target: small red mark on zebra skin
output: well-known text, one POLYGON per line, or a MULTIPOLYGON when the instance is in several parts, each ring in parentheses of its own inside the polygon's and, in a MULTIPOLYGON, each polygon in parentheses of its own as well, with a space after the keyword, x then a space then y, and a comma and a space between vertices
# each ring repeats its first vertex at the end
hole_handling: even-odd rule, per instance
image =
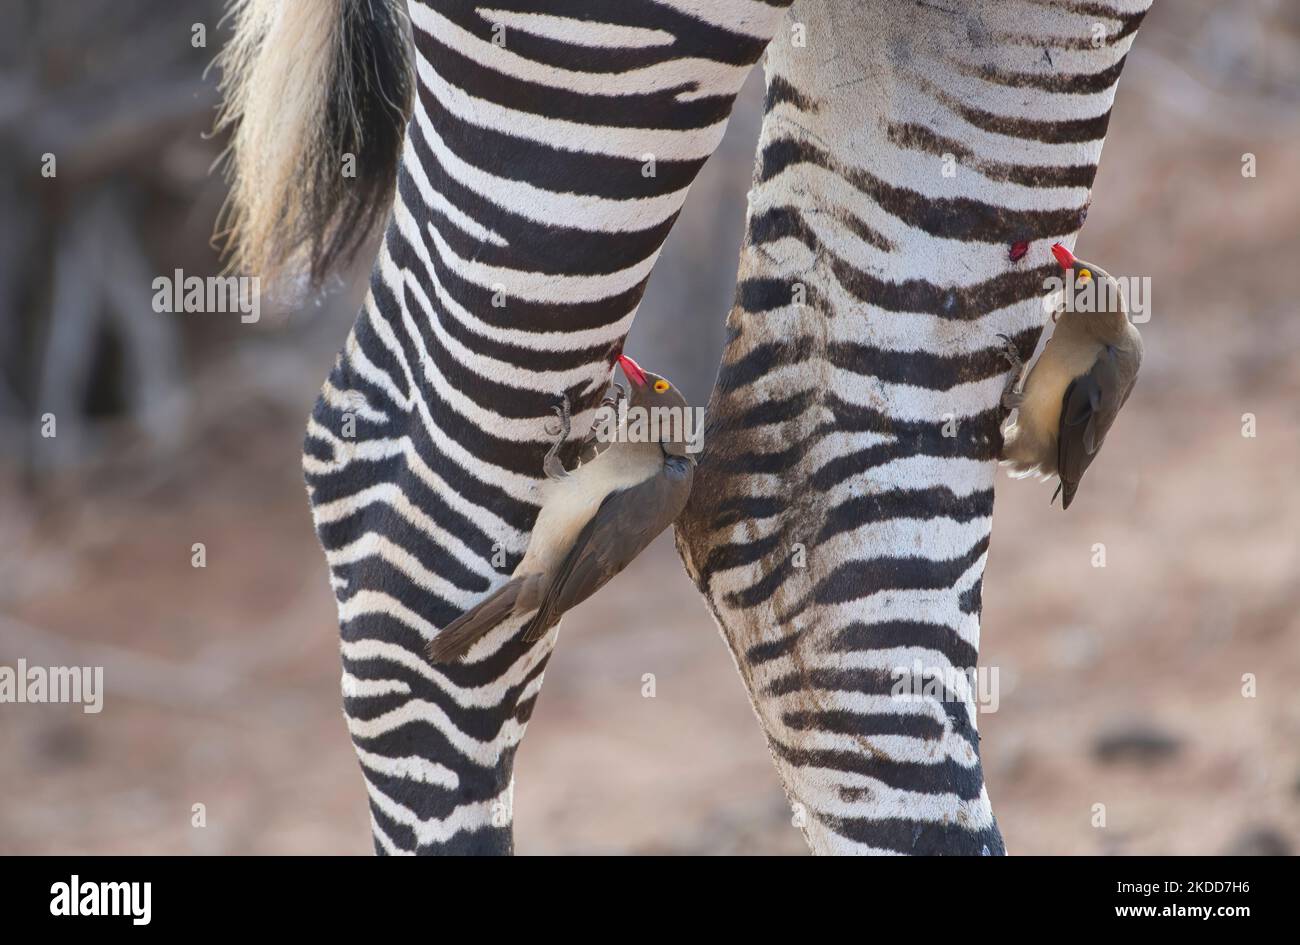
POLYGON ((1019 241, 1012 244, 1009 253, 1009 257, 1010 261, 1015 262, 1020 260, 1027 254, 1029 246, 1029 241, 1019 241))

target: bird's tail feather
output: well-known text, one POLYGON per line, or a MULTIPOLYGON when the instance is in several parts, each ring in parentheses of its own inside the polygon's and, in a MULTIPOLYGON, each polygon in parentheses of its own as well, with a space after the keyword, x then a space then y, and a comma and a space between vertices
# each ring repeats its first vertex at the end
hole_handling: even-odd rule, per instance
POLYGON ((428 644, 427 651, 429 658, 436 663, 450 661, 460 656, 476 642, 512 614, 524 584, 524 577, 516 577, 442 629, 428 644))

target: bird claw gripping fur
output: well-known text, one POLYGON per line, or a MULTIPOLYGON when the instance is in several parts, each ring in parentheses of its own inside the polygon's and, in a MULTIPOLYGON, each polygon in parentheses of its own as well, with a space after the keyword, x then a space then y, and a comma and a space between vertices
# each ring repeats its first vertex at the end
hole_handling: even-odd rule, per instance
POLYGON ((627 389, 615 382, 611 382, 597 410, 598 419, 580 445, 575 469, 589 462, 605 451, 610 445, 608 438, 602 439, 602 433, 608 429, 610 422, 617 426, 622 404, 627 398, 627 389))
POLYGON ((544 458, 543 465, 543 471, 548 479, 557 480, 568 478, 569 474, 558 457, 559 449, 567 440, 571 431, 571 406, 566 394, 562 399, 561 404, 553 408, 558 422, 558 429, 552 430, 548 424, 547 429, 548 434, 557 438, 544 458))
POLYGON ((1016 388, 1023 372, 1024 365, 1015 342, 1006 334, 1000 333, 996 336, 1004 340, 1001 352, 1010 365, 1011 372, 1001 396, 1001 403, 1003 407, 1009 410, 1018 408, 1023 402, 1024 398, 1023 392, 1017 391, 1016 388))
POLYGON ((627 399, 627 389, 617 382, 612 382, 609 389, 602 399, 601 408, 611 408, 616 414, 620 407, 621 403, 627 399))
POLYGON ((1008 362, 1014 372, 1018 374, 1023 366, 1018 347, 1013 339, 1004 333, 999 333, 995 336, 1003 340, 1001 351, 1002 355, 1008 362))

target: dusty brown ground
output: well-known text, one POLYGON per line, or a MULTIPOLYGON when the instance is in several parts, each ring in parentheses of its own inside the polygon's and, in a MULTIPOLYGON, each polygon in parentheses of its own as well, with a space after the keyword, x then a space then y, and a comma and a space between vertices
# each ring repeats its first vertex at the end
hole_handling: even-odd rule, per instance
MULTIPOLYGON (((1000 670, 1000 710, 980 719, 989 791, 1012 853, 1213 853, 1245 847, 1300 850, 1300 497, 1300 362, 1295 277, 1300 194, 1294 159, 1300 136, 1294 109, 1256 108, 1206 89, 1153 40, 1151 57, 1132 57, 1080 251, 1116 272, 1152 276, 1155 301, 1142 382, 1070 513, 1048 507, 1048 487, 1001 479, 985 594, 983 664, 1000 670), (1096 745, 1104 735, 1125 743, 1155 737, 1171 748, 1103 762, 1096 745), (1260 176, 1241 178, 1242 152, 1256 153, 1260 176), (1242 438, 1242 414, 1256 415, 1258 437, 1242 438), (1241 695, 1244 673, 1256 674, 1258 697, 1241 695), (1107 827, 1093 828, 1094 804, 1105 804, 1107 827), (1097 542, 1105 543, 1107 567, 1091 566, 1097 542)), ((104 713, 91 717, 75 707, 0 706, 0 852, 366 853, 370 849, 364 791, 340 713, 334 608, 297 475, 299 432, 315 380, 303 387, 301 412, 245 407, 210 425, 182 463, 161 473, 123 466, 95 484, 55 484, 36 505, 11 474, 0 485, 0 661, 102 663, 110 685, 104 713), (190 545, 207 543, 208 568, 190 567, 190 545), (192 804, 206 804, 207 827, 191 827, 192 804)), ((519 852, 799 853, 803 850, 728 653, 664 538, 613 586, 570 617, 518 763, 516 809, 519 852), (656 674, 657 698, 641 698, 642 674, 656 674)))

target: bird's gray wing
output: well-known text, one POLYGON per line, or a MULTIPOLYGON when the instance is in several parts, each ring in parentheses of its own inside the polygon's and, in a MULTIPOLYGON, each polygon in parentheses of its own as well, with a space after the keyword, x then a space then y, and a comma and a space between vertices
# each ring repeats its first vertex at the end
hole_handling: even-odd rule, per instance
POLYGON ((689 496, 694 470, 694 462, 669 456, 662 472, 637 485, 609 494, 583 529, 555 573, 537 613, 522 637, 526 641, 538 640, 568 610, 585 600, 622 570, 652 542, 679 515, 689 496))
POLYGON ((1099 355, 1089 372, 1074 379, 1067 388, 1064 396, 1058 432, 1058 455, 1057 470, 1061 480, 1057 491, 1063 493, 1063 508, 1068 508, 1083 476, 1099 449, 1128 393, 1123 385, 1115 350, 1107 345, 1099 355))

